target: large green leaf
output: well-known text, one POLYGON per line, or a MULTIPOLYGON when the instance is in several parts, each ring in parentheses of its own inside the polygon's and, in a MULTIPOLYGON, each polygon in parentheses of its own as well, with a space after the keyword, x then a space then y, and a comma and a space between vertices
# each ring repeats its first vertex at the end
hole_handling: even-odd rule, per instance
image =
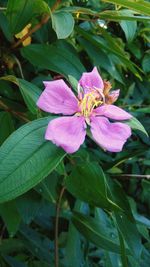
POLYGON ((30 189, 40 182, 44 178, 53 170, 62 159, 65 155, 65 152, 54 145, 52 143, 45 140, 44 137, 45 130, 48 123, 52 117, 47 117, 29 123, 25 125, 20 128, 15 132, 5 141, 0 150, 0 202, 4 202, 14 198, 22 194, 30 189))
POLYGON ((43 45, 37 44, 22 48, 22 53, 23 57, 30 61, 32 65, 39 66, 42 68, 54 71, 63 75, 67 78, 68 75, 71 75, 78 79, 81 77, 82 72, 86 71, 84 67, 81 63, 78 57, 73 53, 69 50, 65 50, 67 49, 62 47, 57 47, 57 42, 56 45, 43 45))
POLYGON ((102 1, 107 2, 115 4, 126 7, 137 12, 138 13, 150 16, 150 3, 146 1, 140 0, 104 0, 102 1))
POLYGON ((113 202, 108 198, 107 193, 107 189, 106 185, 105 176, 100 166, 93 162, 91 163, 85 163, 84 165, 80 166, 76 166, 73 170, 71 174, 66 178, 65 183, 67 190, 71 193, 77 198, 82 199, 80 200, 85 201, 94 206, 103 207, 103 208, 112 210, 115 209, 119 210, 120 208, 113 202))
POLYGON ((62 11, 59 11, 52 13, 51 18, 52 16, 52 24, 53 28, 55 31, 57 35, 58 39, 64 39, 68 37, 71 33, 73 31, 74 23, 74 19, 72 15, 70 13, 62 11))
POLYGON ((120 250, 118 240, 117 242, 116 238, 112 237, 111 233, 105 231, 102 223, 98 222, 97 221, 96 219, 89 217, 77 212, 75 212, 73 216, 72 221, 73 223, 80 233, 81 233, 90 241, 99 247, 100 247, 109 251, 120 253, 120 250))

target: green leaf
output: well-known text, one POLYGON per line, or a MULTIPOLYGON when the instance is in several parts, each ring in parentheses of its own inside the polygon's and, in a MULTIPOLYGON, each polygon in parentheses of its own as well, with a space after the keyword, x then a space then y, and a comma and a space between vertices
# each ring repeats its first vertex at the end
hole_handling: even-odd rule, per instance
POLYGON ((46 141, 44 138, 45 131, 48 123, 52 117, 45 118, 39 119, 25 125, 20 128, 9 137, 4 143, 1 148, 0 153, 0 202, 4 202, 12 199, 22 194, 30 189, 36 185, 50 173, 57 165, 62 159, 65 155, 65 152, 54 145, 50 142, 46 141))
POLYGON ((5 255, 7 256, 3 256, 3 257, 8 264, 9 266, 14 267, 27 267, 27 265, 25 263, 21 262, 13 257, 9 256, 5 255))
POLYGON ((120 243, 120 250, 122 263, 122 267, 128 267, 128 262, 126 252, 124 239, 122 233, 118 230, 119 239, 120 243))
POLYGON ((87 42, 87 40, 81 37, 78 37, 78 40, 79 42, 85 50, 90 58, 94 66, 98 66, 103 69, 107 71, 113 78, 117 80, 123 84, 124 83, 122 78, 115 65, 111 59, 110 54, 103 52, 101 48, 99 46, 99 48, 94 45, 90 42, 87 42))
POLYGON ((31 113, 36 114, 37 114, 38 108, 36 104, 38 99, 42 92, 41 89, 32 83, 29 82, 23 79, 20 79, 12 75, 8 75, 0 78, 0 79, 4 80, 9 81, 17 85, 17 87, 18 85, 24 100, 27 106, 31 113))
POLYGON ((69 263, 72 267, 80 266, 81 263, 83 259, 82 260, 81 247, 80 235, 79 233, 76 229, 72 223, 71 221, 69 227, 69 228, 67 236, 67 240, 66 251, 65 259, 66 267, 69 263))
POLYGON ((19 0, 9 0, 8 2, 7 9, 7 13, 6 13, 8 21, 9 21, 9 26, 11 30, 12 33, 15 34, 19 33, 30 21, 33 15, 33 1, 27 0, 17 1, 19 0))
POLYGON ((32 19, 35 16, 43 14, 41 13, 50 14, 50 10, 47 3, 45 1, 41 0, 32 1, 28 0, 20 0, 22 1, 14 0, 9 0, 8 2, 7 9, 6 13, 9 24, 10 29, 12 33, 12 34, 16 34, 20 32, 32 19))
POLYGON ((10 30, 9 24, 6 16, 4 13, 0 12, 0 27, 8 41, 12 42, 12 36, 10 30))
POLYGON ((37 214, 41 206, 41 197, 34 191, 30 191, 16 199, 16 206, 21 217, 24 223, 29 224, 34 218, 37 214))
MULTIPOLYGON (((124 32, 128 43, 132 42, 135 36, 137 28, 137 22, 135 21, 131 21, 133 22, 126 20, 124 20, 120 22, 120 25, 124 32)), ((128 10, 124 10, 123 9, 122 14, 129 15, 127 14, 132 14, 132 12, 128 10)))
POLYGON ((0 133, 0 146, 5 140, 5 138, 6 140, 8 136, 14 131, 14 127, 13 122, 11 116, 8 112, 0 112, 0 125, 2 125, 2 127, 0 133))
POLYGON ((126 252, 125 244, 125 240, 116 222, 116 220, 114 220, 114 223, 118 232, 119 239, 120 245, 120 250, 122 265, 122 267, 128 267, 128 260, 126 252))
POLYGON ((30 61, 30 63, 36 66, 40 66, 42 68, 54 71, 63 75, 67 78, 69 74, 70 75, 71 75, 78 79, 80 78, 82 74, 85 70, 84 66, 81 63, 78 57, 70 51, 65 48, 61 47, 58 47, 56 42, 56 45, 43 45, 37 44, 28 46, 21 49, 21 50, 23 57, 30 61))
POLYGON ((14 201, 10 201, 12 202, 5 203, 2 205, 0 205, 0 214, 4 221, 6 226, 9 233, 9 236, 12 237, 15 235, 19 227, 21 220, 21 218, 17 210, 16 205, 14 201))
POLYGON ((119 235, 121 246, 123 261, 126 262, 125 257, 124 245, 124 241, 126 242, 130 249, 132 254, 136 257, 137 259, 141 252, 141 242, 140 238, 135 222, 128 200, 124 192, 118 182, 108 179, 109 185, 109 192, 112 196, 112 200, 116 202, 124 211, 124 213, 120 212, 115 212, 113 216, 114 216, 114 220, 116 225, 117 225, 119 235))
POLYGON ((140 0, 103 0, 103 2, 107 2, 115 4, 126 7, 137 12, 138 13, 150 16, 150 3, 146 1, 140 0))
POLYGON ((123 238, 129 247, 131 254, 138 260, 139 260, 141 255, 140 255, 142 250, 142 246, 140 236, 137 230, 137 228, 134 220, 134 222, 133 222, 128 219, 126 215, 122 214, 115 213, 115 217, 117 222, 118 228, 123 238))
POLYGON ((100 12, 99 15, 101 19, 107 19, 111 21, 122 21, 120 20, 126 21, 124 20, 131 21, 141 21, 141 22, 145 21, 149 21, 150 19, 150 17, 146 16, 141 16, 133 15, 133 11, 132 13, 124 14, 121 12, 124 10, 105 10, 104 12, 100 12))
POLYGON ((140 21, 149 21, 150 19, 150 17, 146 16, 140 16, 131 14, 125 15, 122 14, 122 10, 107 10, 100 12, 94 11, 94 10, 82 7, 71 6, 69 7, 63 8, 63 11, 65 11, 77 14, 79 13, 87 15, 90 15, 98 17, 101 19, 112 21, 118 21, 122 20, 135 21, 133 20, 140 21))
MULTIPOLYGON (((83 252, 81 248, 81 239, 80 234, 74 226, 72 222, 73 221, 70 221, 69 226, 67 237, 66 249, 65 250, 65 256, 64 261, 65 265, 69 267, 69 266, 74 267, 81 266, 82 263, 83 265, 83 252)), ((84 208, 85 204, 82 202, 78 200, 75 202, 74 211, 81 212, 85 209, 84 208)))
POLYGON ((112 201, 114 201, 123 211, 128 217, 131 221, 135 221, 134 220, 129 203, 125 193, 122 188, 120 184, 116 181, 108 177, 107 178, 107 184, 108 190, 108 194, 112 201))
POLYGON ((28 250, 37 258, 46 262, 50 264, 50 267, 52 261, 50 256, 49 258, 50 243, 50 239, 47 238, 49 237, 44 236, 31 228, 25 225, 22 225, 20 228, 20 232, 21 236, 23 236, 25 247, 26 245, 27 250, 28 250))
POLYGON ((149 73, 150 71, 150 53, 148 50, 148 53, 146 53, 142 61, 142 65, 144 72, 149 73))
POLYGON ((75 226, 82 235, 97 246, 109 251, 120 253, 120 249, 117 241, 116 238, 112 237, 111 234, 105 231, 102 223, 96 221, 98 220, 90 217, 89 217, 77 212, 74 212, 73 216, 72 221, 75 226))
POLYGON ((37 112, 38 108, 36 104, 38 99, 42 92, 37 86, 29 82, 22 79, 18 79, 19 87, 25 102, 26 103, 28 108, 33 114, 37 114, 37 112))
POLYGON ((3 254, 12 254, 18 252, 18 253, 22 251, 23 249, 24 251, 24 246, 22 242, 22 241, 17 238, 9 238, 7 239, 3 239, 3 243, 2 241, 0 248, 0 253, 3 254))
POLYGON ((57 199, 56 187, 58 182, 58 175, 57 177, 56 173, 53 173, 51 174, 47 177, 39 184, 35 187, 35 190, 41 194, 44 198, 53 203, 56 203, 57 199))
POLYGON ((75 28, 78 33, 80 34, 87 40, 97 48, 100 49, 104 50, 107 53, 111 53, 118 57, 118 60, 124 64, 125 68, 127 68, 137 77, 141 80, 142 80, 139 70, 142 71, 136 64, 131 62, 125 52, 116 41, 105 29, 101 28, 101 32, 102 36, 106 39, 100 38, 102 37, 95 36, 85 31, 80 27, 78 27, 76 26, 75 28))
POLYGON ((126 124, 130 126, 133 130, 138 130, 142 132, 148 137, 148 134, 144 127, 137 118, 133 117, 131 119, 125 122, 126 124))
POLYGON ((77 93, 78 87, 78 82, 72 75, 68 75, 68 79, 71 86, 76 93, 77 93))
POLYGON ((81 199, 83 201, 87 202, 92 205, 99 207, 104 207, 102 208, 113 210, 113 209, 118 210, 121 208, 118 206, 108 198, 107 194, 107 190, 105 178, 104 174, 100 166, 93 162, 91 163, 85 163, 84 165, 75 167, 70 175, 66 178, 65 183, 67 190, 77 198, 81 199))
POLYGON ((64 39, 68 37, 71 33, 73 31, 74 25, 74 20, 73 16, 69 13, 64 11, 58 11, 53 13, 52 12, 51 18, 52 16, 52 24, 54 30, 55 30, 58 39, 64 39))

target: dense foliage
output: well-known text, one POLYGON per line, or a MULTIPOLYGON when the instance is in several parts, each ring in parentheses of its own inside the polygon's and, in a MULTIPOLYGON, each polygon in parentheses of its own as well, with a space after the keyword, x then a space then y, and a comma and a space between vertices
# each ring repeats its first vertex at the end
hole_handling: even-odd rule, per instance
POLYGON ((149 118, 150 110, 150 2, 141 0, 73 0, 67 1, 51 0, 0 0, 0 139, 0 216, 0 267, 50 267, 54 266, 58 267, 128 267, 149 267, 150 261, 150 241, 149 236, 150 222, 149 218, 150 206, 149 196, 150 192, 150 142, 148 134, 150 130, 149 118), (62 149, 56 146, 52 142, 44 140, 44 134, 48 124, 55 116, 44 112, 38 108, 36 103, 44 88, 43 81, 48 81, 62 79, 76 91, 78 82, 83 72, 91 71, 96 65, 103 79, 110 81, 114 89, 120 88, 120 96, 116 104, 134 116, 132 120, 125 122, 132 127, 132 135, 126 143, 122 151, 118 153, 112 153, 105 151, 95 143, 89 134, 84 143, 76 153, 68 154, 62 149))

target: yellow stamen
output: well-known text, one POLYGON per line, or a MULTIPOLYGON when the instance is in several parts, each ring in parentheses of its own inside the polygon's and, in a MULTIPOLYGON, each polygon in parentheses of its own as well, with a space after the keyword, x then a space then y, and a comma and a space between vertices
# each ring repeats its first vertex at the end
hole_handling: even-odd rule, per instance
POLYGON ((91 114, 94 108, 97 107, 103 103, 104 102, 100 100, 101 97, 96 93, 98 92, 93 92, 92 90, 92 92, 85 94, 83 98, 79 103, 79 107, 80 105, 82 115, 86 116, 84 117, 89 117, 91 114))

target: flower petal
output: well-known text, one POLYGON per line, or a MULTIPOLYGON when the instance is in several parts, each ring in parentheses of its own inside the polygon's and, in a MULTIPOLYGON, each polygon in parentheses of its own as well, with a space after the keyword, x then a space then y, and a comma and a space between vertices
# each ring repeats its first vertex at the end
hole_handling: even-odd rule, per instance
POLYGON ((118 120, 127 120, 132 118, 132 117, 129 113, 118 107, 114 105, 109 105, 105 104, 107 105, 103 105, 97 108, 93 111, 96 115, 100 115, 105 116, 111 119, 118 120))
POLYGON ((109 93, 106 97, 106 99, 105 99, 107 104, 111 104, 115 102, 118 98, 120 93, 120 89, 116 89, 118 90, 114 90, 109 93))
POLYGON ((71 115, 78 111, 78 103, 77 99, 71 90, 61 78, 60 80, 44 82, 45 88, 45 89, 39 98, 37 102, 37 106, 41 109, 47 112, 58 114, 61 113, 65 115, 71 115))
POLYGON ((92 117, 91 120, 91 130, 93 137, 98 144, 103 148, 108 151, 113 152, 121 152, 124 144, 131 135, 131 130, 129 126, 125 124, 119 122, 111 123, 107 118, 103 117, 92 117))
POLYGON ((97 88, 102 89, 104 88, 104 84, 102 79, 96 67, 95 66, 93 70, 92 71, 92 72, 83 73, 81 79, 79 80, 79 84, 84 88, 92 88, 96 87, 97 88))
POLYGON ((48 129, 47 127, 45 138, 48 140, 52 140, 51 141, 58 146, 62 147, 67 153, 73 153, 77 151, 82 143, 84 142, 86 133, 86 126, 84 117, 79 117, 73 116, 71 117, 63 117, 52 120, 48 125, 48 129))

